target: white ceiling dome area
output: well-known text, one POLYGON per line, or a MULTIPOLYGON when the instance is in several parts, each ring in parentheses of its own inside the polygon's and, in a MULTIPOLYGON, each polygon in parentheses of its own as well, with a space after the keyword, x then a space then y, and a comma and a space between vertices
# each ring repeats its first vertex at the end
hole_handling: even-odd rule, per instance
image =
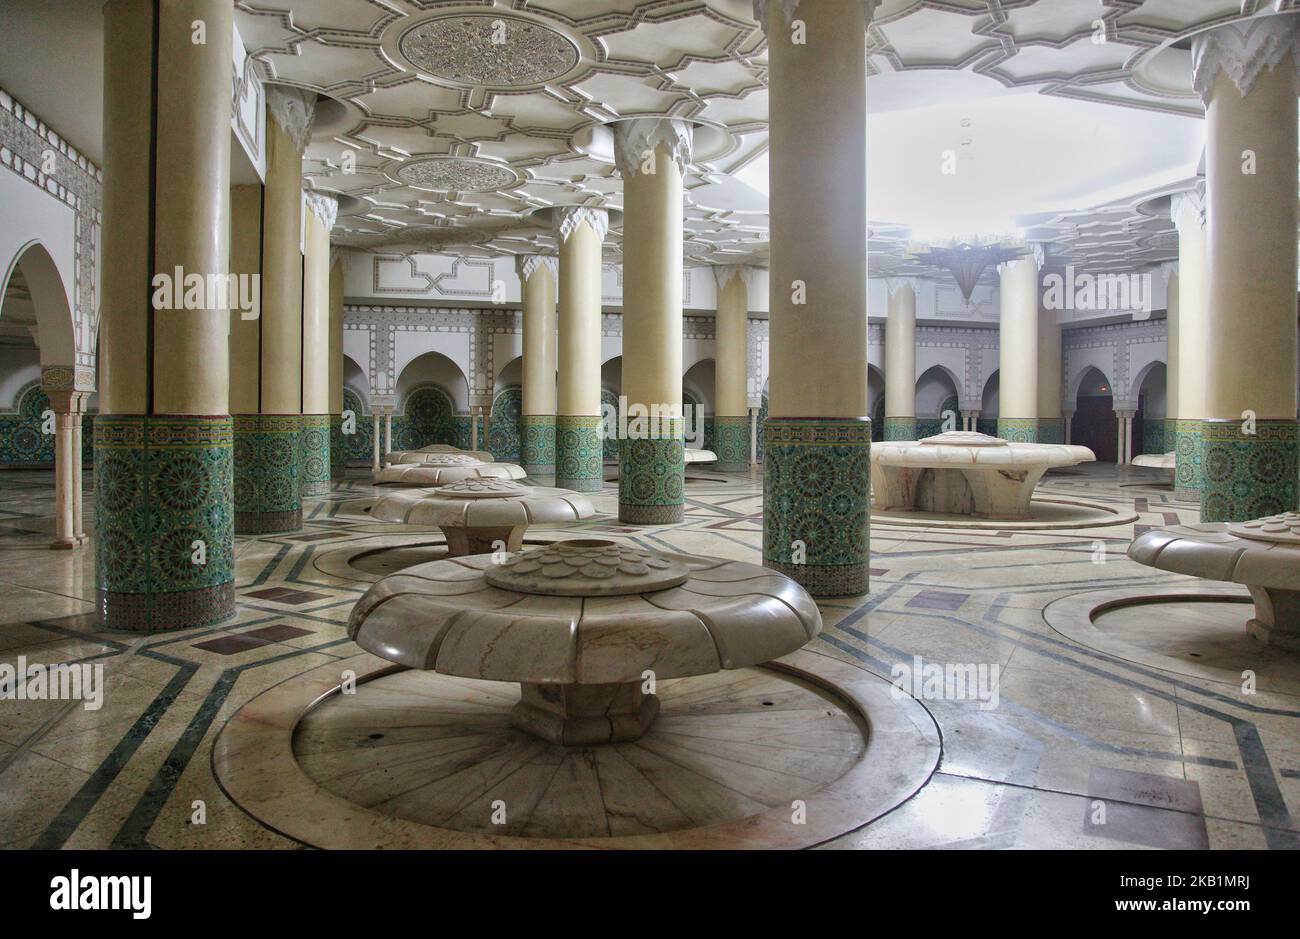
MULTIPOLYGON (((621 209, 622 182, 612 160, 611 125, 627 118, 657 116, 691 121, 697 146, 686 178, 685 263, 765 263, 768 237, 766 41, 747 0, 236 0, 236 25, 261 79, 310 90, 322 97, 304 165, 306 186, 343 196, 334 241, 364 249, 494 256, 554 251, 553 238, 536 220, 539 210, 566 204, 621 209)), ((1202 107, 1191 86, 1190 40, 1197 32, 1248 16, 1294 13, 1298 0, 880 0, 868 32, 868 191, 872 275, 927 272, 905 253, 908 242, 931 237, 1020 233, 1047 244, 1049 259, 1102 269, 1148 265, 1173 258, 1176 244, 1168 217, 1137 210, 1196 183, 1204 136, 1202 107)), ((101 130, 83 105, 99 100, 99 79, 83 77, 61 89, 33 89, 19 55, 5 55, 0 83, 70 128, 87 154, 98 153, 101 130)), ((39 20, 33 0, 11 0, 25 22, 39 20)), ((85 23, 69 35, 69 51, 88 45, 85 23)), ((98 3, 73 0, 81 18, 97 16, 98 3)), ((617 260, 622 232, 611 230, 606 254, 617 260)), ((45 28, 54 51, 60 31, 45 28)))

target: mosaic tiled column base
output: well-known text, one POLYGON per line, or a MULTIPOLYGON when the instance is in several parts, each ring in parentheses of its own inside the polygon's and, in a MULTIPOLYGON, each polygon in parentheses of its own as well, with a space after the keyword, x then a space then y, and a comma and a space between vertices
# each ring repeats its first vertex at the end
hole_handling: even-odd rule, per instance
POLYGON ((1202 449, 1201 420, 1173 420, 1173 440, 1175 456, 1175 470, 1174 497, 1181 501, 1200 502, 1203 485, 1202 468, 1202 449))
POLYGON ((319 496, 330 492, 331 431, 330 422, 331 416, 326 414, 303 414, 301 420, 301 430, 299 456, 300 491, 302 496, 319 496))
POLYGON ((997 418, 997 436, 1012 443, 1033 443, 1038 442, 1038 430, 1039 420, 1035 418, 997 418))
POLYGON ((1256 420, 1253 434, 1244 433, 1242 420, 1206 420, 1201 424, 1203 486, 1201 494, 1201 522, 1244 521, 1297 510, 1297 475, 1300 471, 1300 423, 1294 420, 1256 420))
POLYGON ((341 414, 333 414, 328 416, 330 421, 330 473, 332 478, 340 478, 344 476, 346 467, 346 459, 345 440, 343 432, 343 419, 341 414))
POLYGON ((103 627, 140 632, 160 632, 216 623, 235 614, 232 520, 233 480, 232 422, 229 416, 181 416, 99 415, 95 420, 96 591, 99 622, 103 627))
POLYGON ((747 472, 750 467, 750 420, 748 416, 728 416, 718 415, 713 418, 714 431, 712 440, 713 450, 717 457, 714 469, 720 472, 747 472))
POLYGON ((1060 418, 1038 418, 1037 423, 1037 442, 1047 444, 1064 444, 1064 420, 1060 418))
POLYGON ((556 415, 520 415, 519 422, 521 441, 521 463, 528 476, 538 480, 554 479, 556 475, 557 446, 556 435, 556 415))
POLYGON ((680 419, 661 419, 658 437, 620 440, 619 521, 631 524, 671 524, 681 522, 684 517, 684 421, 680 419))
POLYGON ((918 421, 915 416, 909 417, 893 417, 885 416, 883 427, 883 441, 911 441, 919 439, 918 421))
POLYGON ((870 419, 770 418, 764 424, 765 448, 763 564, 796 580, 817 598, 864 594, 869 590, 870 447, 871 427, 870 419))
POLYGON ((586 492, 603 490, 603 458, 602 419, 600 415, 588 416, 556 415, 556 487, 586 492))
POLYGON ((239 534, 263 534, 296 531, 302 528, 302 500, 300 488, 300 441, 301 415, 256 415, 234 416, 234 490, 235 532, 239 534))

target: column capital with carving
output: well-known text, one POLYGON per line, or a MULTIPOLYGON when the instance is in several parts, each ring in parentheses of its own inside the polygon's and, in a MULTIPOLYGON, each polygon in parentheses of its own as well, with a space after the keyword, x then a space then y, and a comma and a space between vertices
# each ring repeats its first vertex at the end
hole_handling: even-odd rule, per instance
POLYGON ((553 215, 555 239, 561 244, 565 243, 581 224, 586 223, 596 233, 598 240, 603 242, 609 227, 608 213, 603 209, 584 206, 558 206, 553 215))
POLYGON ((692 125, 683 121, 665 118, 638 118, 618 122, 613 126, 615 163, 624 180, 639 175, 642 171, 647 156, 661 146, 676 166, 680 173, 684 173, 691 162, 693 137, 692 125))
POLYGON ((1293 56, 1292 71, 1294 76, 1300 68, 1300 17, 1288 14, 1257 16, 1215 28, 1195 36, 1192 44, 1193 66, 1193 85, 1207 108, 1212 97, 1214 85, 1220 73, 1227 75, 1243 98, 1250 94, 1261 75, 1280 65, 1289 53, 1293 56))

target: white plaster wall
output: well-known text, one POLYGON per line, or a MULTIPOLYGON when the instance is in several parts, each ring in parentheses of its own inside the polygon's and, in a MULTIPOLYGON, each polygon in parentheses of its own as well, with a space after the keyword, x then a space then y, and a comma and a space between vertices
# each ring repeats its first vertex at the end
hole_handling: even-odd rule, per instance
MULTIPOLYGON (((6 285, 21 251, 34 241, 39 241, 51 256, 58 271, 69 310, 75 309, 73 291, 76 280, 76 214, 72 208, 11 171, 3 170, 0 174, 0 294, 6 285)), ((72 364, 50 360, 46 364, 72 364)))
POLYGON ((395 330, 395 345, 393 372, 399 384, 403 382, 405 369, 415 358, 428 352, 437 352, 451 360, 461 371, 463 377, 470 373, 470 334, 462 332, 448 332, 395 330))
POLYGON ((0 412, 16 410, 18 404, 17 395, 19 390, 28 383, 41 378, 39 351, 35 349, 0 349, 0 412))

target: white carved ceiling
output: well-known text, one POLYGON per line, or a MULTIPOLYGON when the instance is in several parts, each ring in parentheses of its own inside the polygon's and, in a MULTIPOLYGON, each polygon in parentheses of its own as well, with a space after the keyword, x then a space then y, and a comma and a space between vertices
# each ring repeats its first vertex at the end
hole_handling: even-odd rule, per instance
MULTIPOLYGON (((602 125, 617 119, 655 115, 688 119, 697 125, 696 159, 687 176, 686 263, 766 263, 766 45, 748 0, 481 0, 237 0, 237 26, 264 79, 314 90, 334 100, 321 103, 304 167, 309 186, 343 195, 335 241, 363 248, 496 255, 553 251, 549 230, 530 223, 529 214, 556 204, 621 208, 622 188, 602 125)), ((995 93, 1045 95, 1192 119, 1202 112, 1191 86, 1186 37, 1208 26, 1257 13, 1299 9, 1293 0, 883 0, 868 34, 870 110, 885 114, 995 93)), ((1142 192, 1087 211, 1069 198, 1059 203, 1069 211, 1036 213, 1030 230, 1058 256, 1094 266, 1156 262, 1172 257, 1171 224, 1137 211, 1152 195, 1142 192)), ((872 225, 872 273, 909 272, 906 229, 883 221, 872 225)), ((610 258, 617 258, 622 230, 616 217, 607 244, 610 258)), ((1150 180, 1134 178, 1134 190, 1151 190, 1150 180)))

